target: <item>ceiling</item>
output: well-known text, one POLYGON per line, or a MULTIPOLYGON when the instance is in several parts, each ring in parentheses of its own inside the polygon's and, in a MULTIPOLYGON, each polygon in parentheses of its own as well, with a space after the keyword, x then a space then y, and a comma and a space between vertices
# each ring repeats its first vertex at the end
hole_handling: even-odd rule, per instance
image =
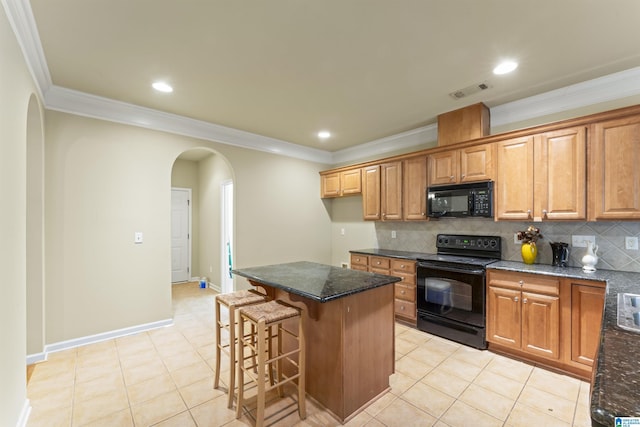
POLYGON ((393 0, 271 0, 267 1, 227 0, 29 0, 53 85, 257 134, 282 141, 333 152, 434 123, 438 114, 482 101, 491 107, 631 68, 640 66, 640 3, 636 0, 548 0, 532 1, 510 0, 393 0), (516 59, 520 65, 516 72, 501 76, 492 75, 492 68, 502 59, 516 59), (491 88, 456 101, 450 93, 485 81, 491 88), (155 93, 150 84, 160 78, 175 87, 172 94, 155 93), (319 130, 329 130, 333 137, 321 142, 316 135, 319 130))

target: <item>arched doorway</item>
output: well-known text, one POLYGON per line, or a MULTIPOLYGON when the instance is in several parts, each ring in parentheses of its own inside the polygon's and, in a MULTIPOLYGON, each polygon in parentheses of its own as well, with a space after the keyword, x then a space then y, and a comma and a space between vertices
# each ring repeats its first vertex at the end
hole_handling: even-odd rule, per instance
POLYGON ((45 332, 44 313, 44 170, 44 148, 43 125, 40 106, 36 95, 31 95, 28 106, 26 129, 26 242, 26 343, 27 365, 44 359, 45 332))
POLYGON ((224 276, 228 274, 228 266, 224 260, 233 259, 233 246, 229 245, 230 253, 227 252, 227 243, 233 242, 233 202, 224 212, 222 208, 226 200, 233 200, 227 192, 226 199, 223 183, 232 183, 234 178, 232 169, 224 156, 213 150, 206 148, 194 148, 181 153, 176 159, 172 168, 171 188, 189 189, 191 194, 190 211, 190 280, 199 280, 205 277, 210 287, 220 292, 229 285, 224 276), (224 224, 228 224, 226 234, 224 224), (224 215, 231 215, 230 219, 224 215))

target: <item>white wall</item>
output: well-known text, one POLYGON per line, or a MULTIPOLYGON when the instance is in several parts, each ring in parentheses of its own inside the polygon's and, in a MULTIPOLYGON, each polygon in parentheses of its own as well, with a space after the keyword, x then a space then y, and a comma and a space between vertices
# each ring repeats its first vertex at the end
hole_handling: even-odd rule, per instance
POLYGON ((26 188, 27 174, 27 128, 36 135, 41 132, 38 122, 42 112, 38 100, 32 97, 36 90, 3 8, 0 8, 0 56, 2 64, 0 68, 0 240, 0 270, 2 274, 0 281, 0 364, 0 426, 14 426, 25 421, 27 412, 25 363, 26 357, 26 277, 27 261, 26 228, 27 206, 26 188), (35 120, 35 124, 28 126, 28 121, 35 120), (31 114, 28 115, 31 100, 31 114))

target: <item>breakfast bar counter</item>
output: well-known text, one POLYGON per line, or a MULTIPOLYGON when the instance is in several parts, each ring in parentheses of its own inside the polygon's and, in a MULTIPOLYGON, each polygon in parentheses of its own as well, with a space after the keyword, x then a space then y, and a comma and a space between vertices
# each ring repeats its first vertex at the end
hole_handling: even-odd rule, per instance
POLYGON ((232 270, 234 274, 244 277, 254 286, 263 288, 269 297, 284 301, 303 309, 303 325, 306 337, 306 391, 308 395, 323 405, 341 422, 345 422, 357 414, 370 403, 389 390, 389 377, 394 371, 394 286, 387 286, 399 281, 400 278, 304 261, 232 270))

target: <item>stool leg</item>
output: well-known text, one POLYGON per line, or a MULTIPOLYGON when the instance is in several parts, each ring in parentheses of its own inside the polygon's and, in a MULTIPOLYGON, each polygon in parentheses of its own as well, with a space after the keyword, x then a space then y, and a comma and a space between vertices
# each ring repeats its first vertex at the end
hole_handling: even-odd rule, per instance
MULTIPOLYGON (((281 385, 283 378, 283 359, 279 358, 276 363, 277 381, 278 386, 277 387, 278 397, 284 397, 283 390, 281 385)), ((283 333, 282 335, 283 324, 279 323, 276 327, 277 327, 277 355, 280 356, 284 353, 283 350, 283 333)))
POLYGON ((220 342, 221 338, 220 327, 221 329, 220 308, 220 303, 216 297, 214 304, 215 316, 215 328, 216 348, 216 352, 215 356, 216 358, 216 362, 214 382, 214 388, 219 388, 220 367, 221 349, 221 344, 220 342))
POLYGON ((257 379, 258 377, 257 398, 256 421, 256 427, 262 427, 264 422, 265 398, 265 379, 266 357, 265 353, 267 349, 265 349, 265 323, 264 319, 260 319, 258 323, 258 372, 257 379))
MULTIPOLYGON (((238 362, 237 373, 238 393, 236 407, 236 418, 239 419, 241 418, 243 404, 244 384, 244 371, 245 367, 244 362, 244 332, 238 335, 237 346, 237 352, 238 362)), ((244 331, 244 317, 240 314, 238 321, 238 328, 240 331, 244 331)))
POLYGON ((303 324, 304 318, 301 313, 298 330, 298 343, 299 347, 298 360, 298 368, 299 372, 298 383, 298 404, 299 414, 301 419, 306 419, 306 394, 305 387, 306 365, 306 343, 303 324))
POLYGON ((230 369, 229 379, 228 398, 228 408, 233 408, 233 401, 235 390, 235 372, 237 360, 236 357, 236 327, 235 312, 236 310, 234 305, 229 306, 229 347, 230 369))

